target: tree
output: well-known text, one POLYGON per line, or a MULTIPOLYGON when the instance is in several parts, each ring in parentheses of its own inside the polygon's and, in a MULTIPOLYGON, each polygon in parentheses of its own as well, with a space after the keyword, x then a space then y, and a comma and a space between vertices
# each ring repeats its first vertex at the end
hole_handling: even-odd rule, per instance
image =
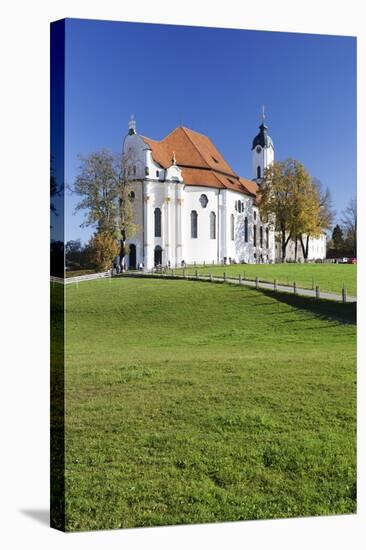
POLYGON ((89 257, 88 259, 90 264, 98 271, 106 271, 111 268, 113 261, 117 255, 119 250, 119 246, 117 240, 110 234, 103 232, 96 232, 87 245, 89 257))
POLYGON ((74 191, 82 197, 76 207, 76 211, 81 210, 85 211, 85 220, 82 226, 95 226, 97 233, 104 233, 119 240, 119 250, 120 263, 122 267, 124 257, 127 253, 126 240, 132 236, 136 230, 133 220, 133 211, 130 198, 131 192, 131 181, 129 175, 131 160, 125 156, 116 154, 105 150, 92 153, 86 157, 81 157, 81 164, 79 174, 75 180, 74 191))
POLYGON ((340 257, 343 253, 344 247, 344 242, 343 231, 339 224, 336 224, 333 230, 332 235, 332 248, 334 249, 335 253, 339 255, 340 257))
POLYGON ((76 239, 78 240, 71 240, 67 241, 65 249, 66 254, 80 252, 80 251, 82 248, 80 239, 76 239))
POLYGON ((259 207, 262 219, 275 226, 275 230, 280 233, 281 251, 281 259, 285 262, 287 243, 292 239, 299 239, 305 233, 312 234, 317 231, 317 221, 319 217, 320 206, 318 194, 310 176, 303 165, 297 161, 292 159, 274 163, 265 171, 264 179, 259 191, 259 207))
POLYGON ((346 247, 350 253, 355 257, 357 256, 357 203, 356 199, 351 199, 346 207, 343 211, 341 221, 343 229, 345 236, 345 241, 346 247))
POLYGON ((66 265, 69 267, 81 267, 82 261, 83 250, 80 239, 75 240, 71 240, 66 243, 65 249, 65 253, 66 265))
POLYGON ((322 234, 325 230, 330 228, 334 218, 334 211, 332 207, 332 201, 330 192, 327 187, 324 191, 320 181, 314 178, 313 177, 311 189, 309 191, 309 206, 315 210, 308 213, 300 230, 299 238, 301 245, 305 262, 308 258, 310 237, 317 237, 322 234))

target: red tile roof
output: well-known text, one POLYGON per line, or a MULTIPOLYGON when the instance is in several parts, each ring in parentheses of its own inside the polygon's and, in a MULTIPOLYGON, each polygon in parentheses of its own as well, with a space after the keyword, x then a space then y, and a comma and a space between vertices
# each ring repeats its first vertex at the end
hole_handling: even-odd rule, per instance
POLYGON ((247 195, 256 196, 257 184, 236 175, 218 150, 207 136, 203 135, 184 127, 178 127, 161 141, 157 141, 141 136, 151 149, 153 159, 164 168, 171 166, 174 151, 177 164, 182 170, 183 181, 187 185, 230 189, 247 195))

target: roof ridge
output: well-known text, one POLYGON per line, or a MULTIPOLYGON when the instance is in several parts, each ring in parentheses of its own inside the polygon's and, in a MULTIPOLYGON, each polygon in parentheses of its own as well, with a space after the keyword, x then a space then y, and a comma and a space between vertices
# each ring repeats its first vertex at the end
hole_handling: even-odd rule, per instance
MULTIPOLYGON (((189 135, 187 131, 185 130, 189 129, 182 126, 182 129, 185 133, 192 144, 193 146, 199 154, 200 157, 206 165, 210 168, 212 168, 211 167, 205 159, 202 154, 200 150, 189 135)), ((206 136, 203 137, 205 137, 208 139, 210 139, 206 136)))
POLYGON ((181 126, 182 129, 186 131, 187 129, 190 132, 197 134, 210 140, 211 141, 209 137, 208 135, 207 137, 207 135, 192 129, 192 128, 187 127, 183 126, 181 126))
MULTIPOLYGON (((232 168, 227 161, 223 156, 220 150, 218 149, 209 136, 188 128, 182 127, 183 130, 187 130, 205 138, 206 139, 210 142, 220 155, 225 163, 231 171, 231 174, 226 172, 225 173, 229 176, 234 177, 234 176, 238 178, 240 177, 232 168)), ((199 149, 194 143, 187 132, 186 133, 192 143, 200 153, 199 149)), ((201 156, 208 166, 214 170, 215 170, 204 158, 200 152, 201 156)), ((223 170, 222 173, 224 173, 225 172, 223 170)))
POLYGON ((160 140, 155 139, 145 136, 144 136, 141 134, 139 134, 141 138, 142 136, 143 140, 144 138, 149 139, 155 142, 156 143, 160 143, 164 142, 164 140, 172 134, 178 129, 181 128, 178 126, 172 130, 160 140))

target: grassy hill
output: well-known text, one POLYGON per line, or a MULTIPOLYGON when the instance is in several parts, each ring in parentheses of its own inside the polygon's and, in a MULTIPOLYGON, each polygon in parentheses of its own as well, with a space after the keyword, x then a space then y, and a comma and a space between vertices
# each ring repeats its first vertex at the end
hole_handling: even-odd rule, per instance
MULTIPOLYGON (((261 280, 272 282, 275 278, 279 284, 293 284, 294 280, 299 287, 314 289, 317 284, 323 292, 334 292, 340 295, 342 290, 342 286, 345 286, 349 295, 356 296, 356 265, 348 264, 302 264, 286 263, 284 264, 233 264, 224 266, 210 265, 206 266, 188 267, 185 272, 194 274, 196 269, 202 274, 217 274, 222 276, 224 270, 229 278, 230 276, 237 277, 240 275, 255 279, 257 277, 261 280)), ((177 270, 178 273, 183 270, 177 270)))
POLYGON ((353 304, 318 302, 293 296, 259 292, 249 288, 184 281, 112 279, 67 286, 66 349, 66 496, 67 530, 80 530, 348 513, 356 512, 355 442, 355 308, 353 304))

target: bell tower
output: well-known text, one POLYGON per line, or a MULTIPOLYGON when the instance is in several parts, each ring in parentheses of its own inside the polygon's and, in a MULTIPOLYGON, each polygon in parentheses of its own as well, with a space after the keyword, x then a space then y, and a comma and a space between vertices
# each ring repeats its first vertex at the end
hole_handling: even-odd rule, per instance
POLYGON ((259 132, 254 139, 252 145, 252 166, 253 180, 260 184, 263 180, 265 170, 274 160, 274 147, 273 142, 268 133, 268 128, 265 122, 264 106, 262 106, 262 122, 259 128, 259 132))

